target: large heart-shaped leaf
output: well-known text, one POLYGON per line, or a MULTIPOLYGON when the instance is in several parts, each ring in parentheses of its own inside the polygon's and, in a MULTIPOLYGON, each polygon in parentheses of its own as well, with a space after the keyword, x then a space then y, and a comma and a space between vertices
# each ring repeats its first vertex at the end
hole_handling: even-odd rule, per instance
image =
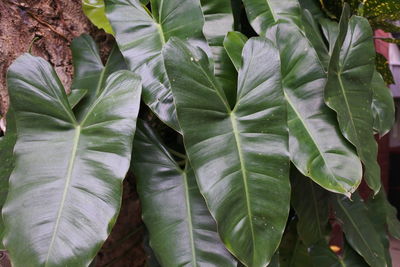
POLYGON ((371 86, 373 94, 372 105, 372 110, 374 121, 374 129, 382 136, 386 134, 390 131, 394 124, 395 120, 395 106, 393 96, 390 90, 387 86, 380 73, 375 70, 372 79, 371 86))
POLYGON ((362 166, 356 154, 341 134, 335 118, 335 114, 325 105, 323 94, 326 78, 326 74, 322 65, 319 61, 316 53, 303 32, 296 27, 282 22, 275 28, 268 32, 268 36, 275 41, 280 51, 284 93, 288 108, 288 122, 290 137, 289 149, 292 161, 302 174, 311 178, 315 182, 326 189, 334 192, 348 194, 353 192, 361 182, 362 172, 362 166))
POLYGON ((385 253, 379 235, 371 222, 367 216, 367 209, 365 205, 358 194, 353 194, 353 200, 349 200, 348 198, 337 196, 333 197, 333 205, 336 216, 343 224, 343 228, 346 238, 349 243, 365 260, 371 267, 379 267, 386 266, 385 253))
POLYGON ((248 266, 265 266, 270 260, 278 246, 285 226, 289 208, 290 188, 288 176, 289 168, 289 160, 287 148, 287 139, 286 110, 282 92, 279 60, 276 48, 267 39, 259 38, 249 40, 243 51, 243 65, 239 72, 236 106, 231 110, 223 91, 217 82, 204 52, 176 39, 170 40, 163 53, 168 75, 171 81, 180 124, 182 128, 185 146, 192 166, 195 171, 200 189, 206 200, 208 206, 218 225, 218 230, 226 246, 237 258, 248 266))
POLYGON ((71 95, 78 94, 77 90, 86 90, 87 92, 81 100, 77 104, 77 106, 74 111, 78 119, 82 118, 86 113, 91 104, 96 98, 100 92, 104 89, 105 83, 109 75, 118 70, 126 69, 127 67, 122 56, 117 46, 114 46, 105 65, 102 62, 98 47, 92 38, 88 34, 84 34, 74 39, 71 44, 71 48, 73 60, 74 72, 71 95))
POLYGON ((298 234, 306 245, 309 246, 314 244, 325 238, 327 234, 329 211, 329 196, 327 191, 320 187, 311 180, 295 171, 292 171, 291 177, 292 185, 292 197, 291 201, 292 205, 295 210, 298 217, 297 230, 298 234))
POLYGON ((198 189, 194 173, 189 164, 183 170, 177 163, 158 137, 146 123, 139 121, 134 141, 133 162, 133 168, 137 179, 143 219, 149 231, 150 237, 150 244, 162 266, 200 266, 204 264, 216 266, 236 266, 237 262, 225 248, 217 232, 216 224, 209 212, 205 202, 198 189))
MULTIPOLYGON (((0 138, 0 208, 2 208, 5 202, 8 191, 9 178, 12 171, 14 167, 14 157, 13 152, 14 146, 16 142, 16 130, 14 113, 11 107, 10 107, 7 113, 7 126, 5 136, 0 138)), ((0 249, 4 248, 2 242, 4 231, 4 226, 3 219, 0 215, 0 249)))
POLYGON ((325 101, 329 107, 336 111, 340 128, 343 134, 356 148, 359 156, 365 167, 365 176, 367 184, 377 193, 380 188, 380 170, 377 160, 377 145, 373 135, 373 118, 371 110, 372 100, 371 80, 375 69, 375 53, 372 36, 372 30, 367 20, 361 17, 354 16, 349 20, 349 8, 347 4, 343 12, 339 27, 339 34, 335 44, 328 70, 328 79, 325 90, 325 101))
POLYGON ((119 71, 108 78, 102 91, 91 105, 86 115, 79 121, 75 119, 60 81, 49 63, 40 58, 25 54, 17 59, 9 68, 7 81, 12 105, 15 112, 17 132, 17 142, 14 149, 15 157, 15 167, 10 178, 9 193, 3 209, 3 215, 5 226, 4 244, 9 251, 14 266, 85 266, 89 264, 108 235, 115 222, 121 202, 122 181, 129 167, 131 154, 131 148, 140 101, 140 79, 129 71, 119 71))
POLYGON ((137 0, 105 0, 107 16, 115 32, 115 36, 120 49, 130 69, 142 77, 143 87, 143 100, 162 121, 179 132, 179 125, 176 118, 176 113, 170 88, 170 83, 166 74, 161 52, 166 42, 173 36, 187 40, 193 44, 200 46, 204 49, 208 49, 202 31, 204 23, 204 19, 201 8, 200 0, 155 0, 151 1, 151 13, 137 0))

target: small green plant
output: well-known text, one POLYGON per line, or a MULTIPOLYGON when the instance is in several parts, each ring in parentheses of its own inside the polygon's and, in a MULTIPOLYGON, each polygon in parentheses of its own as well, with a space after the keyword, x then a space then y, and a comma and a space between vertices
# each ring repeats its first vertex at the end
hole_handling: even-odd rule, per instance
MULTIPOLYGON (((394 123, 394 106, 391 94, 376 68, 371 23, 364 17, 350 14, 355 5, 340 5, 340 14, 325 3, 309 0, 243 0, 244 7, 237 0, 151 0, 107 0, 90 2, 96 10, 85 14, 95 23, 101 18, 100 28, 110 24, 117 43, 104 66, 96 45, 88 35, 73 40, 72 49, 75 72, 71 95, 67 96, 54 70, 43 60, 27 54, 16 60, 7 72, 11 102, 6 135, 0 141, 1 154, 0 181, 6 193, 0 196, 4 221, 0 222, 3 243, 9 252, 14 266, 88 266, 110 232, 120 207, 122 181, 129 168, 135 175, 142 208, 143 220, 149 232, 150 244, 160 266, 371 266, 376 267, 391 266, 388 235, 400 239, 400 227, 395 210, 389 203, 381 186, 375 134, 382 136, 388 133, 394 123), (339 252, 330 250, 329 243, 333 224, 340 224, 345 237, 339 252), (372 191, 367 199, 360 198, 358 188, 363 179, 372 191), (139 115, 140 96, 144 103, 139 115)), ((362 15, 370 14, 365 2, 362 15)))

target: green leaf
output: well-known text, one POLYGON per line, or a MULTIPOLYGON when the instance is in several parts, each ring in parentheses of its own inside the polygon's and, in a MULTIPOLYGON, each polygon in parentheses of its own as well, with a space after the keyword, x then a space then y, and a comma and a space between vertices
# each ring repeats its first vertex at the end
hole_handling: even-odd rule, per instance
POLYGON ((269 27, 270 27, 278 22, 278 20, 288 21, 292 24, 301 25, 300 5, 297 0, 243 0, 246 10, 247 16, 252 27, 259 35, 264 36, 269 27))
POLYGON ((332 55, 333 51, 337 38, 339 34, 339 27, 337 22, 330 19, 322 18, 319 21, 322 31, 329 46, 329 55, 332 55))
POLYGON ((393 126, 395 121, 395 106, 393 96, 390 90, 386 85, 381 75, 376 71, 374 71, 371 86, 373 94, 372 105, 372 110, 374 121, 374 130, 378 132, 380 136, 383 136, 389 132, 393 126))
MULTIPOLYGON (((4 204, 8 192, 9 180, 10 175, 14 167, 14 158, 13 151, 16 140, 17 133, 16 132, 15 119, 14 112, 11 106, 7 113, 7 127, 6 132, 4 136, 0 138, 0 200, 0 208, 2 208, 4 204)), ((4 231, 4 224, 2 216, 0 216, 0 249, 5 249, 2 243, 4 231)))
POLYGON ((332 202, 333 204, 334 211, 337 217, 342 223, 342 227, 348 242, 365 260, 371 267, 379 267, 386 266, 385 253, 379 236, 376 230, 368 218, 366 206, 365 205, 358 194, 353 194, 353 200, 343 197, 335 196, 332 202))
POLYGON ((234 67, 223 46, 224 37, 225 37, 227 33, 234 30, 234 19, 232 11, 231 0, 201 0, 201 3, 205 19, 205 22, 203 30, 206 38, 207 39, 212 51, 214 62, 214 72, 220 85, 223 89, 231 107, 233 107, 236 100, 237 72, 234 67))
POLYGON ((342 249, 342 255, 338 256, 329 249, 327 245, 323 242, 315 245, 310 248, 310 253, 312 258, 313 266, 317 266, 342 267, 368 267, 369 265, 364 261, 362 257, 357 254, 345 241, 344 246, 342 249))
POLYGON ((204 52, 177 39, 170 40, 163 53, 168 75, 171 81, 180 124, 182 128, 185 146, 192 166, 195 171, 200 190, 205 198, 210 211, 217 222, 220 235, 227 248, 241 261, 248 266, 263 266, 267 265, 278 246, 285 226, 289 211, 290 187, 288 176, 289 164, 287 145, 286 111, 282 93, 278 54, 276 49, 267 39, 258 38, 248 41, 243 50, 243 65, 239 72, 236 107, 231 110, 223 91, 216 81, 204 52), (264 63, 269 61, 268 68, 264 63))
POLYGON ((368 185, 376 194, 380 188, 380 170, 377 160, 377 144, 373 135, 373 118, 371 109, 372 99, 371 81, 375 67, 375 51, 372 38, 372 31, 368 22, 365 18, 354 16, 349 20, 349 9, 346 4, 339 26, 339 35, 336 42, 329 66, 328 75, 328 79, 325 90, 325 101, 328 106, 336 111, 340 128, 343 134, 355 147, 359 156, 365 167, 365 178, 368 185))
MULTIPOLYGON (((397 218, 397 209, 390 204, 384 191, 381 189, 379 193, 373 198, 369 199, 367 203, 368 207, 372 209, 379 214, 384 214, 385 218, 385 222, 380 223, 383 225, 386 225, 389 232, 391 236, 397 239, 400 239, 400 223, 398 219, 397 218)), ((372 214, 374 213, 373 211, 372 214)))
POLYGON ((299 0, 298 2, 303 10, 307 9, 312 15, 315 19, 317 19, 324 18, 325 16, 321 8, 320 2, 317 0, 299 0))
POLYGON ((74 89, 76 90, 72 90, 70 94, 66 97, 68 97, 68 101, 72 109, 84 98, 88 91, 89 90, 83 89, 74 89))
POLYGON ((142 216, 150 235, 150 244, 162 266, 200 266, 204 263, 215 266, 236 266, 236 261, 225 248, 218 235, 216 223, 210 215, 204 200, 198 189, 193 171, 188 163, 183 171, 162 143, 158 137, 147 124, 139 120, 134 141, 133 162, 133 168, 137 181, 142 210, 142 216))
POLYGON ((106 9, 107 15, 115 32, 115 36, 120 49, 131 71, 141 75, 143 84, 143 100, 160 119, 169 126, 178 131, 180 130, 173 101, 173 97, 170 88, 170 82, 167 77, 161 52, 166 42, 172 37, 177 37, 208 50, 208 47, 202 32, 204 20, 199 0, 151 0, 151 6, 152 14, 148 13, 137 0, 106 0, 106 9))
POLYGON ((292 197, 291 201, 292 205, 295 210, 298 217, 297 230, 298 234, 305 245, 309 246, 318 242, 319 241, 324 239, 327 234, 329 205, 328 200, 329 200, 327 191, 320 187, 311 180, 295 171, 291 176, 292 186, 292 197))
POLYGON ((284 93, 288 108, 289 148, 292 162, 302 174, 310 178, 315 182, 326 189, 334 192, 346 194, 352 193, 360 185, 362 174, 362 166, 356 154, 341 134, 335 118, 335 114, 324 103, 323 92, 326 81, 326 74, 322 65, 318 60, 318 56, 303 32, 296 27, 285 23, 282 23, 268 32, 269 39, 274 40, 280 52, 284 93))
POLYGON ((9 251, 14 266, 87 266, 108 236, 115 222, 120 206, 122 191, 122 182, 129 167, 132 143, 140 101, 140 79, 129 71, 120 71, 110 76, 105 83, 105 87, 82 120, 76 120, 70 106, 62 84, 50 64, 40 58, 25 54, 17 59, 8 70, 7 79, 11 102, 15 113, 17 132, 17 142, 14 149, 15 157, 15 167, 10 178, 9 194, 3 209, 3 216, 5 225, 4 244, 9 251))
POLYGON ((382 76, 384 80, 387 85, 394 84, 395 84, 394 79, 392 73, 390 69, 388 60, 382 55, 378 53, 376 53, 376 69, 382 76))
POLYGON ((226 36, 224 41, 223 44, 226 51, 235 67, 238 72, 241 67, 242 65, 242 51, 244 46, 248 39, 246 36, 239 32, 229 32, 226 36))
POLYGON ((72 93, 77 89, 86 89, 87 92, 84 98, 79 102, 74 111, 74 112, 79 120, 86 114, 91 103, 93 103, 97 97, 102 91, 104 88, 106 79, 108 78, 111 73, 122 69, 126 69, 126 65, 120 52, 119 51, 117 46, 114 46, 105 65, 102 62, 98 48, 91 36, 84 34, 79 37, 74 39, 71 44, 72 58, 73 56, 74 75, 72 85, 72 93))
POLYGON ((308 250, 300 238, 296 231, 296 221, 291 221, 286 230, 279 248, 279 252, 280 264, 281 267, 299 267, 312 266, 311 258, 309 255, 308 250))
POLYGON ((106 33, 113 34, 113 31, 109 22, 105 14, 104 0, 82 0, 82 7, 83 11, 85 14, 94 25, 101 29, 104 29, 106 33))

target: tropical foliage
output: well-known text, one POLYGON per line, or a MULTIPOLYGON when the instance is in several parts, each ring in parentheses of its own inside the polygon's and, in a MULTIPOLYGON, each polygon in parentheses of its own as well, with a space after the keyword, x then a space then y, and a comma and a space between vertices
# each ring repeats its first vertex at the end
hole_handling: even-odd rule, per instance
POLYGON ((26 54, 17 59, 9 69, 7 75, 11 104, 7 119, 7 133, 0 141, 0 171, 2 218, 0 225, 2 244, 9 252, 14 266, 88 266, 112 229, 120 208, 122 181, 129 169, 136 175, 144 222, 149 232, 151 246, 160 266, 371 266, 376 267, 391 266, 388 236, 400 238, 400 227, 395 210, 388 202, 381 184, 375 137, 387 134, 394 122, 394 100, 376 66, 372 27, 393 18, 369 1, 350 1, 350 5, 308 0, 243 0, 243 6, 239 0, 115 0, 95 1, 84 0, 83 9, 93 23, 115 36, 116 45, 103 65, 97 46, 88 34, 75 39, 71 46, 75 71, 71 93, 67 95, 55 71, 42 59, 26 54), (345 236, 338 249, 330 248, 333 225, 339 225, 345 236), (361 199, 358 188, 363 179, 372 191, 369 197, 361 199))

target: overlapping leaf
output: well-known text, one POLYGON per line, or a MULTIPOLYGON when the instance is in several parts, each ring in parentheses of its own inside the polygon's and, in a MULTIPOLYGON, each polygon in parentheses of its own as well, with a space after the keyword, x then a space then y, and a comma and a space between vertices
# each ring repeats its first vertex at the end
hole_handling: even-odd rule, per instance
POLYGON ((292 205, 295 210, 298 217, 297 230, 298 234, 303 242, 308 246, 315 244, 326 237, 328 224, 329 202, 328 204, 329 197, 328 192, 316 184, 311 180, 303 176, 296 171, 292 171, 295 173, 291 174, 292 188, 292 197, 291 201, 292 205))
POLYGON ((268 32, 268 36, 276 43, 280 52, 281 62, 281 69, 285 98, 288 107, 289 145, 291 160, 303 175, 310 177, 315 182, 326 189, 334 192, 348 194, 354 191, 361 181, 362 173, 362 166, 357 156, 341 134, 335 118, 335 114, 324 103, 323 91, 326 81, 326 76, 323 66, 319 61, 316 53, 302 31, 294 26, 282 23, 268 32))
POLYGON ((372 79, 371 86, 373 95, 372 104, 372 112, 374 120, 373 124, 374 130, 378 132, 380 136, 387 134, 393 126, 395 121, 395 106, 392 93, 385 83, 381 75, 375 69, 372 79))
POLYGON ((371 81, 375 67, 375 52, 372 37, 372 31, 367 20, 360 17, 354 16, 349 20, 349 10, 347 6, 344 10, 340 25, 339 35, 335 44, 328 70, 328 79, 325 90, 325 101, 329 107, 336 111, 339 124, 342 133, 356 148, 359 156, 365 167, 365 177, 369 187, 377 193, 380 187, 380 170, 377 160, 377 145, 373 135, 373 118, 371 109, 372 99, 371 81))
POLYGON ((353 194, 353 201, 343 197, 335 196, 333 200, 333 205, 336 216, 343 224, 343 228, 346 238, 349 243, 365 260, 371 267, 378 267, 387 266, 384 249, 379 236, 371 221, 368 219, 367 210, 365 205, 358 194, 353 194))
POLYGON ((239 71, 236 107, 231 110, 223 90, 217 83, 205 53, 176 39, 171 40, 164 51, 165 62, 168 75, 172 83, 172 90, 177 108, 179 122, 182 128, 185 146, 192 166, 195 172, 200 189, 205 198, 209 208, 218 225, 218 230, 225 245, 237 258, 248 266, 265 266, 270 260, 278 246, 285 226, 289 208, 290 187, 288 178, 289 162, 287 142, 286 111, 282 92, 279 60, 276 48, 266 39, 250 39, 243 51, 243 66, 239 71))
POLYGON ((217 232, 216 224, 209 212, 205 202, 198 189, 193 171, 188 163, 184 170, 177 164, 166 148, 148 125, 142 121, 138 121, 138 128, 135 136, 133 156, 133 167, 138 183, 138 191, 141 201, 143 219, 150 233, 150 244, 162 266, 200 266, 204 264, 216 266, 236 266, 237 263, 225 248, 217 232))
POLYGON ((83 89, 87 91, 77 103, 76 109, 74 111, 78 119, 82 118, 86 113, 91 104, 97 96, 104 88, 106 80, 113 72, 127 68, 123 58, 116 45, 114 46, 105 65, 102 62, 98 47, 92 38, 88 34, 84 34, 79 37, 74 39, 71 44, 72 58, 73 56, 74 75, 72 85, 72 91, 70 95, 83 94, 83 89))
POLYGON ((104 0, 82 0, 82 8, 85 14, 90 20, 93 24, 97 26, 98 28, 103 29, 108 33, 113 34, 113 32, 110 24, 105 14, 104 0))
POLYGON ((119 210, 121 198, 122 181, 129 167, 132 141, 134 133, 140 100, 140 80, 131 72, 121 71, 109 76, 104 87, 81 120, 75 119, 63 87, 55 72, 48 63, 42 59, 26 54, 16 60, 11 66, 8 73, 8 86, 12 105, 15 112, 17 132, 17 142, 14 149, 15 157, 15 167, 10 178, 9 194, 3 209, 3 216, 5 225, 4 244, 10 253, 14 266, 85 266, 89 264, 108 235, 115 221, 119 210))
POLYGON ((200 4, 200 0, 167 0, 169 1, 157 0, 151 1, 151 13, 137 0, 105 0, 107 16, 115 32, 115 36, 120 49, 130 69, 142 77, 143 89, 143 100, 162 121, 179 132, 179 126, 176 117, 176 113, 170 88, 170 82, 166 74, 161 52, 166 42, 173 36, 186 40, 207 50, 207 44, 202 32, 204 20, 200 4))

